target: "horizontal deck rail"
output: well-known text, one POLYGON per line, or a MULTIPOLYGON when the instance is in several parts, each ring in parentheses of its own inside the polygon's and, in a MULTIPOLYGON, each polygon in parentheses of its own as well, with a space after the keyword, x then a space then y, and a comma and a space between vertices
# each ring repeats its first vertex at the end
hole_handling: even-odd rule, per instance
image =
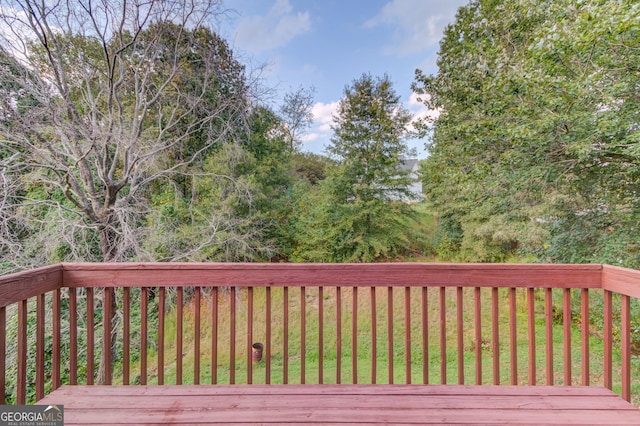
POLYGON ((597 385, 617 390, 627 401, 631 400, 632 329, 631 322, 632 299, 640 298, 640 272, 606 265, 465 264, 388 263, 378 264, 134 263, 86 264, 61 264, 0 277, 0 397, 3 403, 33 403, 64 384, 76 384, 323 383, 440 383, 512 385, 597 385), (602 342, 595 351, 592 341, 602 342), (592 327, 595 318, 602 323, 592 327))

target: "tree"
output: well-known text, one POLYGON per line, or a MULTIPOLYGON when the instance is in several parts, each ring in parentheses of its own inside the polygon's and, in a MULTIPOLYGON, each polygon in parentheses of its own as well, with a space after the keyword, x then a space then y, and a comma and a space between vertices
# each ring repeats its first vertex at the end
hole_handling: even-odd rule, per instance
POLYGON ((280 116, 284 124, 284 129, 291 148, 292 150, 299 147, 302 142, 300 138, 303 133, 311 126, 313 119, 313 115, 311 111, 315 92, 315 87, 307 88, 300 87, 296 91, 285 94, 285 96, 279 110, 280 116))
MULTIPOLYGON (((205 27, 218 11, 219 1, 154 1, 143 3, 39 2, 25 0, 4 2, 0 9, 0 18, 4 29, 0 42, 3 57, 10 58, 9 65, 0 67, 1 104, 0 133, 4 143, 3 161, 11 161, 10 167, 24 171, 35 189, 44 190, 56 196, 38 198, 39 203, 49 202, 51 210, 60 212, 61 223, 74 234, 80 230, 88 230, 97 237, 84 240, 97 242, 98 256, 90 246, 83 252, 95 256, 83 260, 121 261, 133 258, 149 258, 142 248, 144 230, 142 219, 149 207, 147 193, 152 183, 187 169, 218 143, 233 138, 242 128, 247 109, 247 91, 243 77, 243 68, 232 57, 226 44, 205 27)), ((98 380, 108 381, 105 366, 102 362, 98 380)), ((112 321, 116 321, 116 310, 112 309, 112 321)))
POLYGON ((303 252, 312 253, 309 257, 327 261, 369 261, 387 257, 402 251, 408 241, 403 221, 410 213, 410 208, 400 200, 404 197, 411 197, 409 189, 410 179, 400 169, 401 162, 410 153, 405 142, 409 135, 408 127, 412 117, 402 106, 388 76, 377 78, 365 74, 346 87, 334 120, 332 144, 326 149, 337 161, 337 166, 330 169, 327 179, 321 184, 323 194, 316 203, 317 207, 310 214, 310 220, 301 222, 303 252))
MULTIPOLYGON (((476 0, 459 10, 455 23, 446 28, 439 54, 437 75, 427 76, 418 70, 414 87, 429 108, 441 110, 441 115, 432 123, 423 123, 423 131, 431 132, 425 184, 429 198, 452 226, 450 234, 462 227, 459 252, 464 260, 496 261, 516 252, 533 253, 542 260, 567 261, 595 261, 594 252, 600 250, 612 229, 637 223, 637 207, 638 157, 630 154, 637 148, 638 103, 633 89, 638 83, 638 38, 638 19, 640 8, 634 2, 564 1, 509 1, 499 2, 476 0), (568 240, 585 249, 578 257, 566 257, 574 251, 565 244, 568 240)), ((616 249, 618 255, 631 259, 620 247, 616 249)))
POLYGON ((80 3, 73 9, 62 3, 48 4, 26 1, 4 4, 1 20, 15 32, 22 31, 34 38, 3 37, 2 44, 5 54, 14 56, 22 67, 18 70, 5 67, 1 70, 0 81, 19 81, 22 98, 27 94, 35 100, 30 108, 18 108, 10 95, 4 99, 5 115, 0 131, 15 159, 30 168, 32 177, 61 190, 85 225, 97 231, 102 261, 114 261, 146 256, 140 250, 139 219, 146 210, 144 193, 150 183, 169 174, 184 170, 212 146, 236 132, 246 109, 244 85, 238 83, 233 91, 225 90, 223 95, 210 90, 225 83, 219 69, 231 65, 239 78, 242 71, 229 56, 221 57, 220 52, 226 45, 201 26, 215 11, 216 3, 173 2, 169 8, 164 2, 152 2, 147 5, 122 5, 107 3, 100 6, 80 3))

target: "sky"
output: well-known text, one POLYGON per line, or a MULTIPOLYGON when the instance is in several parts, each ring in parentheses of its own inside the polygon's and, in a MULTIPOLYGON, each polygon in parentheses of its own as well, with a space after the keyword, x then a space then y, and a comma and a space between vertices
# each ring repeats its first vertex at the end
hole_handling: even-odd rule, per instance
MULTIPOLYGON (((405 107, 417 116, 431 113, 416 98, 411 90, 415 69, 419 68, 429 75, 437 73, 437 51, 445 26, 454 21, 456 11, 469 0, 225 0, 224 7, 230 9, 220 30, 241 62, 254 70, 264 65, 259 75, 264 87, 274 89, 264 96, 276 108, 284 95, 301 87, 315 89, 313 111, 314 123, 303 137, 302 150, 322 154, 330 143, 332 118, 346 87, 365 73, 376 77, 388 74, 405 107)), ((427 157, 423 140, 411 140, 409 146, 417 149, 418 159, 427 157)))

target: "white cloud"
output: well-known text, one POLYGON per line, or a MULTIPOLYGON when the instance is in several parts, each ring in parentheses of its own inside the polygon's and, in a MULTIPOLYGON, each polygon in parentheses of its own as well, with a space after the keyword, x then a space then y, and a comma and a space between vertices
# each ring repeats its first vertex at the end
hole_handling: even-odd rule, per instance
POLYGON ((415 118, 434 120, 438 118, 441 112, 440 109, 433 110, 428 108, 420 99, 430 96, 428 95, 419 95, 415 93, 412 93, 408 102, 408 109, 413 113, 415 118))
POLYGON ((440 40, 445 26, 454 20, 456 10, 460 6, 467 3, 467 0, 450 0, 446 1, 436 0, 390 0, 378 14, 365 23, 365 27, 371 28, 381 25, 388 25, 395 27, 394 36, 394 44, 385 46, 385 53, 403 55, 423 52, 435 46, 440 40))
POLYGON ((318 153, 322 152, 324 148, 330 141, 332 134, 331 126, 333 123, 333 116, 337 111, 340 101, 330 102, 331 103, 316 102, 312 107, 311 111, 313 115, 313 124, 311 130, 301 138, 306 150, 318 153))
POLYGON ((314 104, 311 111, 313 115, 314 125, 315 128, 322 132, 330 132, 333 121, 333 117, 337 111, 340 101, 337 101, 329 103, 318 102, 314 104))
POLYGON ((309 12, 303 12, 293 13, 293 8, 288 0, 277 0, 269 11, 266 16, 249 16, 241 19, 236 30, 236 42, 239 47, 247 51, 255 53, 271 50, 285 45, 297 36, 311 30, 311 21, 309 12))

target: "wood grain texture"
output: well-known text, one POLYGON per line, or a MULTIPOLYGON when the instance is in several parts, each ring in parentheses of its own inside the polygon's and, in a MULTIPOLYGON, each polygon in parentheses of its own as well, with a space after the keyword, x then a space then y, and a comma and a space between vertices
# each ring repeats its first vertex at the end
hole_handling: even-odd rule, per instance
POLYGON ((8 275, 0 276, 0 307, 4 307, 41 294, 61 288, 63 283, 63 272, 62 265, 54 265, 8 275))
POLYGON ((64 275, 64 286, 72 287, 149 286, 265 286, 287 286, 291 287, 332 285, 345 286, 407 286, 480 287, 591 288, 600 288, 602 265, 491 264, 390 263, 362 264, 310 264, 248 263, 135 263, 87 264, 62 264, 64 275))
POLYGON ((380 423, 407 424, 640 424, 640 411, 609 390, 601 387, 555 387, 427 385, 292 385, 194 385, 188 386, 64 386, 40 401, 39 404, 63 404, 65 408, 65 424, 221 424, 225 423, 256 424, 376 424, 380 423))

